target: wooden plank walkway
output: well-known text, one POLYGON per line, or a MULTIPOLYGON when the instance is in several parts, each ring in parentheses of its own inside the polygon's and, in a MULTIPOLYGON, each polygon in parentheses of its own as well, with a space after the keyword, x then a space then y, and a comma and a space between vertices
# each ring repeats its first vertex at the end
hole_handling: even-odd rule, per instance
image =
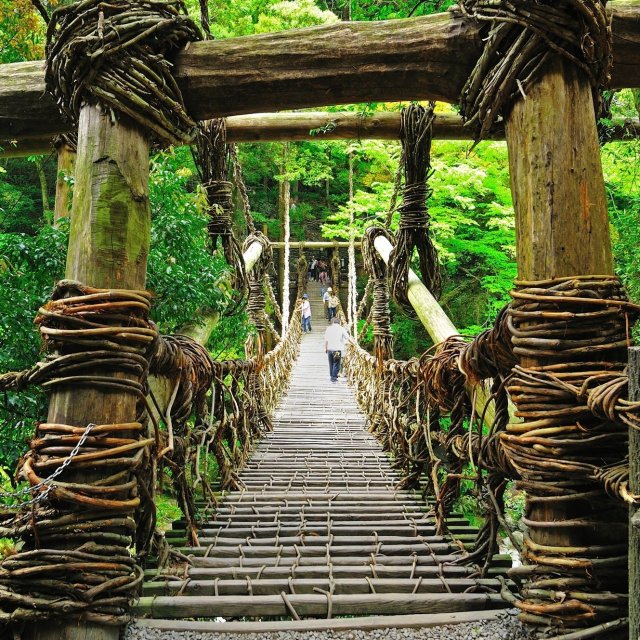
MULTIPOLYGON (((311 284, 313 332, 303 336, 301 353, 292 373, 291 384, 274 417, 274 431, 260 442, 242 475, 243 491, 228 492, 214 517, 200 531, 200 548, 179 548, 193 560, 185 578, 148 580, 134 614, 157 619, 147 623, 155 628, 194 628, 193 623, 180 627, 169 619, 196 618, 248 618, 261 623, 239 622, 213 626, 221 631, 291 628, 359 627, 358 621, 296 621, 300 618, 331 618, 335 616, 361 616, 362 626, 426 626, 437 623, 488 619, 507 606, 499 595, 500 585, 494 574, 504 572, 511 562, 504 557, 490 579, 476 580, 473 568, 449 564, 461 554, 460 546, 448 538, 436 535, 435 524, 424 503, 417 501, 411 491, 396 491, 397 477, 386 454, 366 429, 365 421, 344 378, 331 384, 323 339, 326 326, 318 285, 311 284), (263 622, 270 618, 287 618, 293 622, 263 622)), ((449 526, 458 538, 471 542, 476 532, 463 517, 453 515, 449 526)), ((178 540, 182 532, 168 532, 178 540)))

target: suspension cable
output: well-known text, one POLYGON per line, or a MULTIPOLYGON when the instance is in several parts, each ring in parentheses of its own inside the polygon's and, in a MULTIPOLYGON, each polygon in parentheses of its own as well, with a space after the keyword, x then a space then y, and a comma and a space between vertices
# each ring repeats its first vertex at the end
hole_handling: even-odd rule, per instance
POLYGON ((283 144, 283 156, 282 160, 284 177, 282 182, 283 204, 284 242, 284 268, 283 281, 282 304, 282 337, 285 338, 289 322, 290 309, 289 272, 290 250, 290 183, 286 174, 286 167, 289 149, 289 143, 283 144))
POLYGON ((354 195, 354 188, 353 151, 351 148, 348 155, 349 161, 349 234, 348 261, 349 261, 348 270, 348 322, 351 329, 354 340, 358 342, 357 317, 357 301, 356 278, 355 249, 355 232, 354 225, 355 221, 353 201, 354 195))

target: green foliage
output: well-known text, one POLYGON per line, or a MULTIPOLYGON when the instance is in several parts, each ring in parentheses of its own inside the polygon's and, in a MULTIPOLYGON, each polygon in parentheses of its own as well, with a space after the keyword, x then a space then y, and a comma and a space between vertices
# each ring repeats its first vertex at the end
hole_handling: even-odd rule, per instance
MULTIPOLYGON (((446 278, 441 303, 461 332, 469 333, 469 328, 480 329, 492 322, 498 311, 509 299, 508 294, 516 274, 514 221, 509 183, 506 147, 505 143, 481 143, 471 152, 467 143, 434 141, 432 152, 433 175, 430 182, 433 192, 428 202, 432 232, 446 278)), ((356 187, 353 202, 340 204, 335 212, 328 215, 322 227, 323 236, 348 240, 350 210, 353 211, 357 233, 361 234, 368 225, 385 223, 399 158, 399 144, 368 140, 354 148, 356 187)), ((411 351, 430 344, 420 326, 412 330, 407 322, 395 314, 397 355, 417 355, 421 351, 411 351)), ((392 231, 397 227, 398 213, 392 217, 392 231)))
POLYGON ((207 218, 202 210, 203 198, 201 192, 192 190, 194 170, 190 165, 191 159, 186 147, 157 155, 151 161, 150 194, 152 210, 152 230, 148 269, 149 277, 148 287, 155 295, 152 315, 162 331, 168 333, 175 332, 181 326, 192 321, 197 321, 208 313, 226 308, 232 293, 228 285, 228 269, 221 255, 211 255, 206 227, 207 218))
MULTIPOLYGON (((336 17, 332 12, 322 9, 312 0, 286 0, 282 1, 266 0, 235 0, 231 3, 224 0, 211 0, 209 4, 212 35, 216 38, 222 38, 280 31, 287 29, 307 27, 337 21, 336 17)), ((200 17, 198 0, 190 0, 188 4, 191 16, 200 17)))
POLYGON ((0 63, 7 63, 38 59, 43 55, 44 30, 44 24, 29 0, 0 0, 0 63))
MULTIPOLYGON (((55 228, 44 225, 33 236, 22 233, 0 233, 0 372, 19 370, 35 365, 40 356, 41 342, 33 321, 38 308, 49 299, 54 283, 63 276, 68 235, 66 228, 55 228)), ((45 395, 36 389, 21 393, 6 393, 0 402, 0 436, 3 442, 0 452, 0 465, 11 468, 16 459, 25 451, 25 441, 33 431, 35 421, 42 418, 45 407, 45 395)))
POLYGON ((155 497, 156 515, 156 525, 158 530, 162 532, 171 529, 172 523, 182 517, 182 513, 175 499, 167 494, 157 493, 155 497))

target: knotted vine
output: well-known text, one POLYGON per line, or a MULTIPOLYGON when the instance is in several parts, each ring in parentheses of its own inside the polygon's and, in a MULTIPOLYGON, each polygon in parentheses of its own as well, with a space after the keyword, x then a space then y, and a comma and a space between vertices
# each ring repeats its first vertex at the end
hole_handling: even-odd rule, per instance
POLYGON ((526 564, 509 572, 519 585, 519 597, 503 592, 521 611, 521 618, 536 625, 573 629, 587 626, 584 637, 592 637, 599 624, 623 625, 626 612, 626 505, 640 502, 630 491, 627 453, 627 428, 640 429, 640 403, 629 401, 625 368, 631 328, 640 314, 640 307, 630 303, 618 278, 611 276, 581 276, 534 282, 519 282, 511 304, 500 313, 493 327, 469 342, 455 335, 422 356, 417 366, 388 359, 381 369, 375 359, 354 344, 349 347, 346 367, 360 403, 368 416, 371 429, 395 458, 404 476, 403 485, 420 483, 435 499, 434 512, 441 532, 446 530, 446 515, 459 494, 461 478, 473 479, 486 510, 486 520, 470 553, 462 555, 456 562, 477 564, 485 576, 497 549, 497 536, 501 526, 511 535, 504 515, 504 493, 508 479, 528 493, 524 522, 528 526, 521 552, 526 564), (583 543, 549 544, 544 539, 550 525, 579 536, 583 543), (487 377, 493 380, 488 398, 494 405, 492 420, 487 420, 487 406, 475 408, 479 386, 487 377), (545 512, 558 504, 568 508, 550 524, 545 512), (514 403, 521 422, 510 420, 507 391, 514 403), (440 415, 450 415, 451 425, 445 430, 438 424, 440 415))
POLYGON ((304 249, 301 247, 297 263, 297 299, 301 299, 303 295, 306 291, 308 279, 308 262, 304 253, 304 249))
POLYGON ((233 232, 232 217, 233 207, 232 192, 233 186, 228 177, 228 169, 231 158, 229 148, 226 142, 226 128, 224 119, 203 121, 199 124, 192 152, 201 183, 207 198, 209 221, 207 226, 211 242, 211 249, 215 250, 220 239, 224 257, 233 271, 232 287, 238 292, 235 301, 225 313, 233 313, 246 296, 248 285, 242 252, 233 232))
MULTIPOLYGON (((373 353, 380 369, 385 361, 393 357, 393 337, 390 326, 389 293, 387 275, 387 265, 375 249, 374 244, 376 237, 381 235, 391 240, 390 234, 380 227, 368 227, 363 236, 362 243, 362 252, 364 265, 373 288, 373 299, 370 316, 373 329, 373 353)), ((367 299, 365 294, 363 301, 367 299)))
POLYGON ((609 84, 612 62, 612 40, 610 22, 605 6, 606 0, 545 0, 541 1, 523 0, 459 0, 458 7, 463 14, 473 19, 488 23, 488 33, 484 39, 484 50, 463 89, 460 99, 461 112, 468 125, 475 130, 476 141, 484 138, 499 116, 505 116, 514 99, 520 96, 526 96, 527 88, 535 81, 551 58, 559 55, 576 65, 585 73, 593 88, 596 105, 600 104, 600 89, 609 84))
POLYGON ((69 6, 59 8, 53 12, 47 29, 46 66, 45 78, 48 89, 65 115, 76 124, 83 102, 99 103, 104 110, 130 117, 144 129, 154 134, 161 144, 179 144, 192 141, 197 125, 186 112, 180 90, 172 75, 171 57, 189 42, 200 39, 199 30, 188 16, 182 0, 152 1, 113 0, 107 3, 100 0, 82 0, 69 6))
POLYGON ((429 233, 429 216, 427 208, 427 200, 430 194, 427 181, 431 173, 430 156, 434 115, 434 104, 430 103, 427 108, 414 104, 403 109, 401 120, 402 161, 404 165, 404 184, 402 188, 402 203, 399 208, 400 220, 389 262, 390 293, 394 300, 408 313, 413 313, 407 294, 409 271, 414 249, 417 249, 421 276, 423 282, 435 297, 439 296, 442 285, 437 253, 429 233))
POLYGON ((268 321, 265 310, 266 299, 264 282, 273 263, 272 249, 269 240, 260 231, 245 238, 244 251, 254 242, 258 242, 263 246, 260 257, 252 269, 248 272, 249 294, 247 309, 251 321, 254 325, 256 330, 255 339, 250 338, 246 348, 247 354, 259 357, 265 353, 266 347, 265 332, 268 326, 268 321))
POLYGON ((20 390, 34 384, 48 391, 84 387, 118 394, 133 402, 137 417, 133 422, 110 424, 61 424, 53 421, 39 423, 28 454, 21 461, 18 474, 30 485, 31 500, 3 519, 2 536, 23 538, 24 549, 0 562, 0 602, 3 611, 2 624, 42 621, 54 616, 69 615, 82 621, 121 625, 127 618, 129 605, 143 579, 139 563, 147 552, 155 523, 152 498, 153 466, 149 450, 158 440, 147 433, 146 381, 149 352, 157 334, 148 321, 151 296, 145 291, 97 289, 70 280, 59 282, 50 301, 39 310, 36 320, 49 355, 30 370, 2 375, 0 384, 4 389, 20 390), (104 473, 100 483, 87 479, 87 469, 104 473), (134 543, 139 554, 137 559, 129 551, 134 543))

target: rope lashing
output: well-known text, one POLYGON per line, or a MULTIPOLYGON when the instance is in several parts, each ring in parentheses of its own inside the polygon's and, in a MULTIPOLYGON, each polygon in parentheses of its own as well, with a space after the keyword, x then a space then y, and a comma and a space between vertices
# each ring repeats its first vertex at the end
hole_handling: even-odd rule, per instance
POLYGON ((188 16, 182 0, 170 0, 166 2, 118 0, 83 0, 66 7, 61 7, 54 11, 48 26, 46 51, 47 61, 45 77, 47 87, 65 115, 76 124, 83 102, 97 103, 112 113, 125 114, 151 133, 163 144, 180 144, 191 141, 195 133, 195 122, 186 114, 181 93, 172 75, 171 57, 189 42, 200 39, 199 30, 188 16))
POLYGON ((406 313, 413 313, 407 294, 409 270, 414 248, 418 251, 421 279, 436 299, 441 292, 442 284, 437 252, 429 234, 429 216, 427 208, 427 200, 430 194, 427 181, 431 173, 430 155, 434 114, 434 104, 430 103, 428 108, 413 104, 403 110, 401 118, 401 131, 400 136, 403 149, 404 170, 403 201, 399 208, 400 220, 389 262, 390 294, 406 313))
POLYGON ((460 101, 461 112, 468 125, 474 129, 476 141, 486 137, 493 124, 500 116, 504 117, 515 98, 526 94, 528 88, 537 78, 552 56, 560 55, 582 69, 593 87, 596 106, 600 100, 599 89, 608 85, 612 67, 612 41, 610 19, 606 11, 604 0, 458 0, 459 10, 467 17, 488 23, 488 34, 484 39, 484 49, 462 91, 460 101))
POLYGON ((301 299, 303 295, 306 291, 308 279, 308 267, 309 265, 304 252, 303 248, 301 248, 297 262, 297 298, 301 299))
POLYGON ((127 620, 130 600, 135 596, 143 575, 129 549, 135 543, 139 554, 144 555, 154 526, 148 494, 151 490, 149 449, 155 439, 146 437, 146 384, 148 354, 157 334, 148 321, 151 296, 143 291, 90 288, 72 280, 59 282, 50 301, 40 309, 36 320, 50 355, 27 372, 2 376, 2 386, 18 390, 34 383, 47 390, 83 386, 134 396, 138 419, 129 423, 80 425, 46 422, 38 424, 29 452, 22 460, 18 473, 42 499, 16 511, 10 519, 3 513, 1 535, 22 538, 25 549, 0 562, 0 603, 3 611, 2 624, 42 620, 61 615, 107 624, 120 624, 127 620), (82 478, 87 469, 106 471, 105 480, 94 484, 82 478), (63 540, 65 549, 52 549, 63 540))
POLYGON ((341 283, 341 264, 339 252, 339 248, 334 248, 333 251, 330 263, 331 271, 331 284, 334 296, 339 296, 339 292, 341 283))
POLYGON ((203 121, 198 126, 195 143, 192 147, 192 155, 207 199, 209 220, 207 227, 211 241, 211 246, 214 251, 220 240, 226 262, 233 270, 232 286, 239 293, 227 313, 232 313, 241 303, 247 292, 248 283, 241 249, 233 231, 232 217, 233 207, 232 193, 233 185, 228 179, 228 166, 231 160, 229 148, 226 142, 226 127, 224 119, 203 121))
MULTIPOLYGON (((224 361, 215 363, 211 416, 208 425, 203 425, 200 431, 193 435, 197 443, 194 464, 198 465, 198 460, 207 460, 206 451, 214 453, 219 470, 220 486, 224 488, 239 488, 238 472, 247 461, 257 439, 272 429, 270 417, 285 390, 290 371, 298 353, 301 331, 300 311, 299 307, 293 313, 291 326, 284 339, 280 340, 274 349, 266 353, 261 359, 224 361)), ((197 477, 200 470, 194 469, 192 476, 197 477)))
POLYGON ((637 418, 640 405, 621 401, 626 385, 625 369, 631 328, 640 314, 640 307, 630 303, 618 277, 596 275, 532 282, 518 282, 507 317, 515 355, 523 360, 508 381, 508 390, 523 422, 509 425, 501 438, 511 465, 520 473, 519 487, 527 490, 527 508, 523 520, 527 525, 522 573, 528 580, 516 604, 525 619, 537 624, 562 625, 569 628, 583 626, 586 619, 593 625, 625 615, 627 599, 622 595, 603 602, 602 592, 619 593, 626 578, 626 561, 619 540, 626 539, 628 517, 624 502, 635 500, 629 494, 625 458, 628 447, 628 426, 638 426, 637 418), (546 504, 566 504, 566 516, 556 515, 553 525, 580 539, 579 546, 557 543, 552 547, 544 543, 548 522, 540 515, 546 504), (575 581, 575 590, 581 592, 579 600, 559 595, 567 578, 575 581), (523 364, 531 358, 538 362, 535 366, 523 364), (610 500, 613 493, 619 502, 610 500))
POLYGON ((257 340, 255 346, 252 350, 253 354, 259 356, 265 353, 265 331, 268 324, 265 311, 266 297, 264 287, 264 281, 273 263, 272 247, 267 237, 258 231, 245 239, 243 251, 255 242, 259 242, 262 246, 261 256, 253 268, 248 274, 249 288, 249 295, 247 309, 250 319, 257 331, 257 340))
POLYGON ((247 189, 242 170, 235 145, 230 145, 228 147, 231 160, 233 179, 238 191, 240 198, 247 229, 247 235, 256 234, 256 230, 250 208, 250 203, 247 189))
POLYGON ((505 377, 509 375, 514 366, 518 363, 518 359, 514 354, 508 324, 508 306, 505 306, 498 315, 493 327, 487 329, 476 336, 472 342, 467 344, 460 354, 459 359, 459 368, 465 375, 470 384, 474 385, 485 379, 505 377))
POLYGON ((163 417, 167 427, 167 443, 156 453, 170 469, 178 505, 185 517, 185 527, 189 541, 195 544, 197 540, 196 533, 197 528, 195 498, 187 473, 191 451, 193 434, 188 421, 195 414, 195 430, 207 418, 206 395, 212 383, 214 375, 214 364, 207 350, 190 337, 179 335, 175 336, 159 336, 154 343, 149 363, 150 372, 157 376, 163 376, 171 380, 174 387, 172 397, 163 417))
POLYGON ((362 239, 362 254, 365 268, 370 279, 373 284, 373 301, 371 311, 371 323, 373 327, 373 334, 374 342, 373 351, 379 368, 381 368, 384 361, 393 357, 393 336, 390 325, 389 293, 387 275, 387 266, 374 247, 375 239, 381 235, 391 241, 390 234, 384 229, 380 227, 368 227, 362 239))

